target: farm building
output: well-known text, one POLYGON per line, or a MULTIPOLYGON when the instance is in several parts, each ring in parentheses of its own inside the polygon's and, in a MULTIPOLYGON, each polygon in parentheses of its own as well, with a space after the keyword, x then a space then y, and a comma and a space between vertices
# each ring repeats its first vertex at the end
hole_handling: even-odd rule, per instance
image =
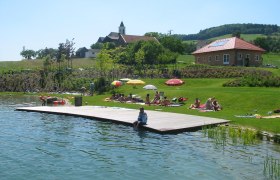
POLYGON ((262 65, 262 55, 265 51, 265 50, 250 43, 236 37, 231 37, 233 38, 228 38, 217 40, 199 49, 192 53, 195 57, 195 63, 198 64, 218 65, 239 66, 258 66, 262 65))

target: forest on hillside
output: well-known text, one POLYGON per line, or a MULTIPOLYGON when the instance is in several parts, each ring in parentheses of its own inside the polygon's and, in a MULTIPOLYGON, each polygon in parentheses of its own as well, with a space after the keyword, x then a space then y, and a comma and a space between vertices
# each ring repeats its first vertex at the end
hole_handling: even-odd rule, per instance
POLYGON ((225 24, 227 25, 223 25, 215 27, 208 28, 204 30, 201 30, 199 33, 195 34, 191 34, 187 35, 183 34, 177 34, 173 36, 175 36, 182 40, 204 40, 224 35, 229 34, 233 34, 237 33, 244 34, 258 34, 271 35, 274 33, 280 32, 280 27, 277 25, 257 24, 225 24))

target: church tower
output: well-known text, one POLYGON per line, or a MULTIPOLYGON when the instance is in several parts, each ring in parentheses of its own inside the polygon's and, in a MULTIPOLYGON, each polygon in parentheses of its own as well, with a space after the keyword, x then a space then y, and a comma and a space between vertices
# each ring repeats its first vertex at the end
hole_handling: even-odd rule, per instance
POLYGON ((123 35, 125 35, 125 27, 123 23, 122 21, 119 27, 119 33, 123 35))

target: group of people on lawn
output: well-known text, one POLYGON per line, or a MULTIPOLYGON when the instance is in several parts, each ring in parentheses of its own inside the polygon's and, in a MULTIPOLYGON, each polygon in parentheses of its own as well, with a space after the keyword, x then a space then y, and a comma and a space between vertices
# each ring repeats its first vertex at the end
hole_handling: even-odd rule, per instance
POLYGON ((127 96, 123 95, 125 94, 113 93, 111 97, 110 98, 106 98, 105 101, 118 101, 123 103, 127 102, 136 103, 140 103, 144 102, 141 98, 137 97, 134 97, 131 93, 127 96))
POLYGON ((196 98, 194 103, 190 105, 189 109, 202 109, 209 110, 218 111, 222 110, 222 106, 219 103, 215 97, 211 98, 208 98, 206 102, 204 103, 206 104, 201 104, 200 100, 198 99, 200 98, 196 98))
MULTIPOLYGON (((155 94, 155 95, 152 101, 150 98, 150 94, 148 94, 146 95, 145 104, 147 105, 151 105, 151 104, 155 105, 168 106, 172 104, 174 102, 171 102, 168 98, 167 100, 167 96, 162 96, 162 98, 160 94, 157 90, 155 94)), ((186 100, 188 99, 186 98, 180 97, 178 100, 179 103, 181 103, 186 100)), ((176 97, 175 99, 177 100, 176 97)))
MULTIPOLYGON (((140 97, 133 97, 130 93, 128 97, 123 96, 125 95, 123 94, 116 94, 114 93, 109 99, 107 98, 104 100, 108 99, 109 101, 113 100, 121 102, 144 103, 143 102, 147 105, 155 105, 168 106, 172 104, 173 102, 170 101, 166 96, 162 96, 158 91, 156 91, 153 99, 151 100, 150 94, 147 94, 144 102, 140 97)), ((221 105, 219 103, 215 97, 211 97, 213 98, 208 98, 205 104, 201 104, 201 102, 199 98, 196 98, 193 104, 190 105, 189 109, 198 109, 209 110, 218 111, 222 109, 221 105)), ((187 98, 180 97, 178 100, 179 103, 185 101, 183 100, 187 100, 187 98)))

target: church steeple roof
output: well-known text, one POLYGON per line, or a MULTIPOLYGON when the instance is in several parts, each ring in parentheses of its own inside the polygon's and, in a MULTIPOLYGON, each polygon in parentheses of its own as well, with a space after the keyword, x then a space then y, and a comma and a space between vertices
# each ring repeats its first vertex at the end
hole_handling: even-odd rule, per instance
POLYGON ((121 21, 120 27, 124 27, 123 21, 121 21))

